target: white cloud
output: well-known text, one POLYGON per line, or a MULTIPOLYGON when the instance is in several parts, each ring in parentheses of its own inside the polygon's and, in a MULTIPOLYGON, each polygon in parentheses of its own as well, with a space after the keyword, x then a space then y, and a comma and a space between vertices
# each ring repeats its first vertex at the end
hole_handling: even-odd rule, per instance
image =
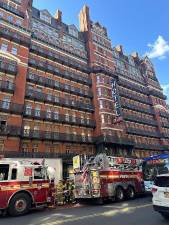
POLYGON ((169 105, 169 83, 167 84, 161 85, 162 88, 164 93, 167 97, 167 102, 169 105))
POLYGON ((169 54, 169 45, 167 41, 160 35, 159 35, 155 42, 153 44, 149 44, 147 45, 150 49, 150 51, 146 52, 145 55, 146 55, 150 58, 152 58, 165 59, 167 54, 168 52, 169 54))
POLYGON ((167 94, 169 91, 169 84, 165 84, 160 86, 162 87, 165 94, 167 94))

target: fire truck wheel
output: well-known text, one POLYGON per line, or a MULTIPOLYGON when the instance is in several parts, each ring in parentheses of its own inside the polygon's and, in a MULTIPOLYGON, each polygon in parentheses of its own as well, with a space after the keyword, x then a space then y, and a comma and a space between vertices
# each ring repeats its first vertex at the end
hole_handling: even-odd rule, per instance
POLYGON ((124 192, 122 188, 121 187, 117 187, 116 192, 116 196, 115 196, 117 201, 123 201, 124 199, 124 192))
POLYGON ((12 216, 19 216, 27 213, 31 207, 31 200, 29 196, 25 193, 19 193, 15 195, 11 200, 9 204, 8 211, 8 213, 12 216))
POLYGON ((130 199, 134 199, 135 197, 135 191, 133 187, 129 186, 127 190, 127 198, 130 199))

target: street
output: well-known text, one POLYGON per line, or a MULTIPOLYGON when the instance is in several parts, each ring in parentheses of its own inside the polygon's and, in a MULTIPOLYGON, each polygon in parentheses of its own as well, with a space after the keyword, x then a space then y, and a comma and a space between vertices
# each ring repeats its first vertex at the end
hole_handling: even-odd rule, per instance
POLYGON ((100 206, 96 205, 86 205, 78 206, 74 208, 58 209, 34 210, 27 215, 20 217, 13 218, 11 217, 0 217, 0 225, 60 225, 64 224, 69 225, 96 225, 94 224, 101 225, 168 225, 168 221, 166 221, 157 213, 153 210, 151 201, 151 197, 143 197, 131 201, 127 201, 119 203, 111 203, 100 206))

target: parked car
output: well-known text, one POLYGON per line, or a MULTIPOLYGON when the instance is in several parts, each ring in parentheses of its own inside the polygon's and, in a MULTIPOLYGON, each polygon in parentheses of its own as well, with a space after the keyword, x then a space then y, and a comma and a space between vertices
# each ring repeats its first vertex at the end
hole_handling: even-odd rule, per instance
POLYGON ((154 184, 152 188, 153 200, 153 204, 154 210, 160 213, 164 218, 169 219, 169 174, 164 174, 156 177, 154 184))

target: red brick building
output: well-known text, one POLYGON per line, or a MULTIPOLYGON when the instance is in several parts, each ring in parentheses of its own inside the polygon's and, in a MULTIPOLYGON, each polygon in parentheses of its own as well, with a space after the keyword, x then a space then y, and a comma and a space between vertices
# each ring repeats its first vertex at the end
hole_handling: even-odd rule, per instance
POLYGON ((143 59, 136 53, 129 56, 125 55, 121 46, 113 48, 105 27, 91 21, 88 7, 84 6, 80 13, 80 31, 73 25, 68 25, 62 22, 62 13, 58 10, 54 17, 46 10, 41 11, 33 7, 31 0, 0 0, 0 154, 12 157, 62 157, 65 163, 70 162, 74 154, 94 154, 98 152, 107 152, 114 155, 124 155, 142 157, 168 150, 169 126, 168 120, 169 116, 165 102, 166 98, 163 93, 154 71, 153 65, 147 57, 143 59))

